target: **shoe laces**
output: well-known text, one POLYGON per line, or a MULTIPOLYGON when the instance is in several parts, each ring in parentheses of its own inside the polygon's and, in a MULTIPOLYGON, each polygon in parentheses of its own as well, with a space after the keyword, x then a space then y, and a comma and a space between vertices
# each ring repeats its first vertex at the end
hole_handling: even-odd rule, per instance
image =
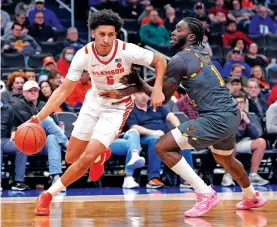
POLYGON ((196 193, 197 199, 196 197, 196 201, 194 207, 197 208, 203 208, 207 205, 205 203, 207 200, 207 194, 205 197, 205 194, 201 193, 196 193))

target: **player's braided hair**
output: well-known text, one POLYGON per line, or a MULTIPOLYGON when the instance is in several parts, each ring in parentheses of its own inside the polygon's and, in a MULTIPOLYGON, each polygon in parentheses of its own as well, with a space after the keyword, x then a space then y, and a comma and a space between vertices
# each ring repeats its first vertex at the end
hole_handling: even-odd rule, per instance
POLYGON ((205 30, 201 21, 195 18, 189 17, 187 17, 183 19, 188 25, 190 32, 196 36, 192 44, 193 45, 198 45, 203 47, 203 45, 202 43, 205 31, 205 30))
POLYGON ((91 15, 88 20, 88 27, 91 29, 96 29, 98 26, 103 25, 110 25, 115 27, 115 31, 118 32, 121 28, 124 22, 123 21, 120 17, 118 13, 116 13, 111 10, 103 9, 105 10, 100 10, 93 13, 91 15))

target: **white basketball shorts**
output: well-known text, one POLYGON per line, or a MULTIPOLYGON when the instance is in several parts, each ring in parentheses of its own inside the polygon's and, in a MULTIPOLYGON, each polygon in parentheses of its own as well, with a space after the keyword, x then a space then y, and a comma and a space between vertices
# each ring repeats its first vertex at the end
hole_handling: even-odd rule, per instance
POLYGON ((73 123, 74 127, 72 132, 72 136, 78 139, 86 141, 90 141, 91 139, 95 139, 99 141, 108 148, 115 138, 116 138, 123 128, 128 117, 134 106, 134 103, 131 97, 129 97, 120 101, 115 104, 104 100, 100 97, 95 97, 86 99, 82 107, 77 120, 73 123))

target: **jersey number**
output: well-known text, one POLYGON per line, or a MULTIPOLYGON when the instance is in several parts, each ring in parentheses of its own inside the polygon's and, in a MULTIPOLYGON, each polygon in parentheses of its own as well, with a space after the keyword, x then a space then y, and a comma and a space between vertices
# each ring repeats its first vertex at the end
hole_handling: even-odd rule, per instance
POLYGON ((113 85, 114 84, 114 80, 113 76, 108 76, 106 77, 107 81, 108 86, 109 85, 113 85))
POLYGON ((211 65, 211 70, 214 72, 218 79, 221 86, 224 86, 225 84, 225 83, 220 74, 214 65, 211 65))

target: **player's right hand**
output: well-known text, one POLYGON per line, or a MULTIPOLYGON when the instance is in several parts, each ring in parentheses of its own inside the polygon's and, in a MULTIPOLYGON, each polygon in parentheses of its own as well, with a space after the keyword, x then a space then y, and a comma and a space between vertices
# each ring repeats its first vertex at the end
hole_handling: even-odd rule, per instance
POLYGON ((139 80, 139 76, 140 77, 137 71, 134 67, 131 67, 131 72, 128 74, 122 77, 119 82, 127 86, 134 84, 137 84, 139 80))

